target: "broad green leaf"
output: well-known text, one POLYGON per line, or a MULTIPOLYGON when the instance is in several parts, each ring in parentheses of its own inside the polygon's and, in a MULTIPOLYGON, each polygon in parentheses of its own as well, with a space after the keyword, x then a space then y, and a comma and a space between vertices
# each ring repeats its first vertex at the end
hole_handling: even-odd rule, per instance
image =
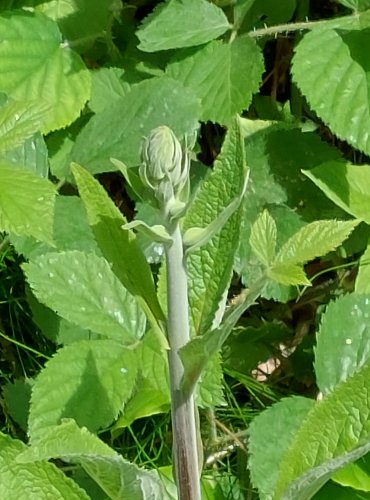
POLYGON ((307 398, 299 397, 290 397, 282 400, 258 415, 252 422, 249 428, 249 441, 248 448, 250 453, 249 458, 249 467, 253 485, 258 488, 261 500, 270 499, 277 483, 280 463, 294 441, 295 434, 299 429, 314 405, 314 401, 307 398))
POLYGON ((89 498, 85 491, 70 479, 58 468, 54 464, 42 462, 23 464, 17 462, 18 456, 28 447, 18 440, 14 440, 4 434, 0 434, 0 498, 8 500, 29 500, 33 499, 44 500, 89 500, 89 498))
POLYGON ((14 149, 23 145, 26 139, 30 139, 35 133, 39 131, 42 126, 43 120, 43 116, 45 113, 46 107, 43 108, 40 104, 26 102, 9 100, 6 104, 0 107, 0 153, 2 157, 6 151, 14 149))
POLYGON ((191 89, 200 100, 202 109, 200 119, 205 122, 209 121, 228 124, 234 115, 241 112, 249 107, 253 94, 258 91, 262 73, 264 69, 261 51, 254 41, 248 37, 239 37, 232 43, 224 43, 217 41, 210 43, 196 52, 192 51, 188 55, 179 53, 178 62, 173 62, 167 67, 166 72, 169 76, 181 82, 185 87, 191 89))
POLYGON ((64 127, 74 121, 79 115, 90 94, 90 76, 81 58, 68 47, 68 43, 64 43, 56 23, 46 16, 39 14, 33 14, 23 11, 14 11, 9 14, 0 17, 0 31, 2 35, 2 43, 0 47, 0 91, 7 93, 10 98, 23 103, 27 101, 34 106, 37 102, 43 110, 47 106, 48 111, 45 115, 41 129, 44 134, 55 129, 64 127))
POLYGON ((40 178, 30 171, 23 168, 14 166, 0 160, 0 230, 3 231, 20 235, 32 236, 39 240, 53 245, 53 227, 55 194, 56 196, 55 188, 48 180, 40 178))
POLYGON ((85 426, 91 431, 96 431, 101 428, 106 428, 116 418, 133 391, 137 374, 137 366, 135 352, 119 343, 111 340, 84 340, 61 348, 45 366, 38 376, 32 390, 28 432, 32 443, 38 442, 47 430, 60 423, 62 418, 73 418, 81 426, 85 426))
POLYGON ((124 72, 122 68, 113 67, 107 68, 103 67, 93 72, 91 76, 91 96, 88 104, 90 109, 95 113, 101 112, 115 101, 125 96, 130 91, 130 87, 129 83, 123 80, 124 72))
POLYGON ((303 266, 292 263, 280 263, 278 262, 273 264, 270 268, 268 268, 266 273, 269 278, 283 285, 290 285, 294 286, 299 285, 303 285, 310 286, 311 284, 307 277, 303 268, 303 266))
POLYGON ((230 29, 230 25, 225 15, 221 9, 205 0, 188 0, 184 2, 181 0, 169 0, 163 4, 160 4, 146 19, 136 34, 140 41, 139 49, 148 52, 200 45, 217 38, 230 29))
MULTIPOLYGON (((238 243, 241 212, 239 208, 229 219, 222 229, 204 246, 190 254, 187 260, 187 269, 189 285, 189 297, 192 326, 197 335, 204 333, 211 328, 231 278, 235 251, 238 243)), ((245 164, 243 143, 238 122, 235 120, 225 139, 221 153, 215 164, 213 171, 203 182, 195 198, 188 211, 184 221, 184 231, 192 227, 204 227, 211 223, 229 202, 239 196, 242 191, 247 171, 245 164)))
POLYGON ((44 139, 40 132, 37 132, 27 139, 19 146, 0 155, 7 161, 19 167, 27 168, 32 171, 40 177, 44 178, 48 178, 49 172, 49 167, 48 150, 44 139))
POLYGON ((72 150, 71 156, 72 160, 84 166, 92 173, 116 170, 110 161, 111 157, 121 160, 129 167, 140 165, 140 149, 142 138, 148 134, 154 128, 161 125, 168 125, 178 138, 188 134, 192 134, 198 128, 199 108, 199 103, 196 97, 179 83, 167 77, 160 77, 147 80, 133 86, 124 98, 118 99, 107 108, 94 116, 83 129, 77 138, 72 150))
POLYGON ((261 262, 268 267, 275 257, 277 237, 277 230, 275 222, 267 210, 264 210, 263 212, 252 226, 250 240, 250 244, 252 249, 261 262))
POLYGON ((285 243, 276 256, 276 263, 289 264, 301 264, 309 261, 319 256, 324 256, 331 251, 335 250, 349 235, 359 223, 359 220, 345 221, 325 220, 327 221, 316 221, 304 226, 285 243))
POLYGON ((370 451, 370 421, 368 409, 370 370, 370 364, 366 363, 356 374, 340 384, 322 401, 317 403, 303 422, 301 427, 288 451, 279 463, 279 476, 273 498, 275 500, 296 500, 310 498, 331 476, 335 472, 349 463, 353 462, 370 451))
POLYGON ((27 423, 29 410, 29 406, 31 394, 31 389, 33 381, 29 379, 17 379, 12 383, 8 382, 3 389, 3 394, 7 410, 11 416, 25 433, 27 430, 27 423))
POLYGON ((346 380, 363 367, 370 357, 370 326, 369 322, 370 312, 370 295, 347 294, 329 303, 322 317, 320 327, 317 334, 317 343, 315 351, 315 369, 318 387, 325 396, 329 393, 342 381, 346 380))
POLYGON ((370 166, 366 165, 359 166, 341 162, 326 162, 310 170, 303 170, 303 173, 317 185, 325 194, 329 198, 340 207, 347 212, 356 217, 362 219, 370 225, 370 166))
POLYGON ((110 498, 126 498, 132 500, 157 500, 164 498, 161 484, 155 471, 146 471, 123 459, 120 455, 85 428, 79 428, 73 420, 65 420, 58 426, 51 427, 36 445, 25 450, 19 457, 19 461, 25 463, 32 461, 45 460, 53 458, 61 458, 66 461, 80 464, 110 498))
POLYGON ((150 268, 136 240, 135 234, 131 231, 121 229, 127 221, 115 205, 99 182, 91 176, 88 172, 78 165, 73 165, 72 170, 82 199, 85 206, 88 218, 97 242, 104 256, 112 266, 112 270, 131 294, 144 300, 156 318, 160 320, 163 316, 157 297, 150 268))
POLYGON ((55 311, 62 317, 80 326, 110 338, 114 338, 124 343, 133 343, 144 334, 146 321, 144 316, 136 301, 123 286, 114 274, 106 260, 93 254, 87 254, 77 251, 69 251, 57 253, 49 253, 41 256, 24 265, 27 280, 36 296, 40 301, 55 311))
POLYGON ((370 294, 370 245, 368 245, 365 251, 361 257, 358 272, 355 283, 355 293, 360 294, 370 294))
POLYGON ((138 382, 132 395, 126 404, 122 413, 113 429, 125 427, 132 424, 136 419, 168 411, 170 403, 168 371, 167 352, 161 346, 152 330, 149 330, 145 335, 143 340, 140 345, 136 348, 136 357, 138 369, 138 382))
POLYGON ((370 110, 368 92, 370 81, 370 71, 368 63, 366 48, 370 42, 370 33, 369 29, 359 30, 316 29, 305 35, 295 49, 292 72, 294 80, 312 108, 335 135, 348 142, 356 148, 370 154, 370 110))

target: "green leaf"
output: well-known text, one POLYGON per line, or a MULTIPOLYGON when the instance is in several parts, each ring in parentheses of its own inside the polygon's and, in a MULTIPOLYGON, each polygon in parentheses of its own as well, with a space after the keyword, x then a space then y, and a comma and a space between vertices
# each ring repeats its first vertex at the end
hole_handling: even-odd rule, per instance
POLYGON ((80 57, 68 47, 68 43, 64 43, 56 23, 46 16, 39 14, 33 14, 23 11, 13 11, 8 15, 0 16, 0 30, 3 42, 0 47, 0 92, 6 92, 11 99, 24 103, 28 101, 33 107, 37 102, 43 110, 47 105, 48 112, 44 116, 42 132, 46 133, 58 128, 62 128, 74 121, 79 115, 90 94, 90 75, 80 57))
POLYGON ((23 141, 21 145, 3 153, 1 155, 6 161, 20 167, 26 168, 32 171, 40 177, 44 178, 48 178, 49 172, 49 167, 48 150, 43 137, 39 131, 27 139, 23 141))
POLYGON ((289 264, 301 264, 309 261, 319 256, 324 256, 331 251, 335 250, 349 235, 359 223, 359 220, 346 221, 325 220, 313 222, 304 226, 285 243, 276 256, 276 263, 289 264))
POLYGON ((170 0, 165 3, 157 7, 152 14, 148 16, 136 34, 140 41, 139 49, 148 52, 200 45, 208 42, 220 36, 230 29, 230 25, 225 15, 221 9, 205 0, 188 0, 184 2, 180 0, 170 0))
POLYGON ((370 33, 369 29, 357 30, 351 26, 351 30, 317 29, 312 31, 305 35, 296 48, 292 70, 294 80, 303 94, 307 99, 311 107, 336 136, 348 142, 356 148, 370 154, 370 132, 370 111, 368 93, 370 81, 370 73, 366 48, 370 42, 370 33))
POLYGON ((363 367, 370 357, 370 327, 368 318, 370 317, 370 295, 347 294, 329 303, 322 317, 320 327, 317 334, 317 343, 315 351, 315 369, 318 387, 325 396, 329 393, 342 381, 346 380, 363 367))
POLYGON ((92 85, 91 90, 91 96, 88 104, 90 109, 95 113, 101 112, 115 101, 125 96, 130 91, 130 87, 129 83, 123 80, 124 72, 122 68, 113 67, 107 68, 103 67, 93 72, 91 81, 92 85))
POLYGON ((354 463, 348 465, 334 474, 332 480, 344 486, 350 487, 358 490, 370 492, 370 474, 369 453, 367 455, 358 460, 354 463))
POLYGON ((167 352, 161 348, 153 331, 149 330, 145 335, 143 340, 136 350, 136 357, 138 369, 138 374, 136 387, 132 395, 125 405, 123 412, 115 424, 114 429, 122 428, 131 425, 136 419, 168 411, 170 403, 167 352))
POLYGON ((55 195, 55 188, 48 180, 37 177, 34 173, 23 168, 14 166, 0 160, 0 230, 20 235, 32 236, 37 239, 53 245, 53 226, 55 195))
POLYGON ((82 327, 111 338, 115 338, 125 343, 133 343, 144 334, 146 322, 145 318, 136 301, 127 291, 113 273, 107 261, 93 254, 87 254, 77 251, 67 251, 69 252, 49 253, 41 256, 23 266, 29 283, 37 298, 64 318, 82 327))
POLYGON ((6 104, 0 107, 1 114, 0 117, 0 150, 2 157, 5 152, 16 148, 22 146, 25 140, 30 138, 41 128, 46 107, 43 108, 40 104, 19 101, 21 102, 9 100, 6 104))
POLYGON ((326 162, 308 171, 303 169, 303 173, 317 185, 325 194, 329 198, 340 207, 347 212, 356 217, 362 219, 370 225, 370 214, 369 210, 370 196, 370 166, 366 165, 359 166, 348 163, 334 162, 326 162))
POLYGON ((58 426, 51 427, 45 435, 38 441, 36 445, 29 448, 20 455, 19 461, 24 462, 61 458, 66 461, 80 464, 92 478, 110 498, 127 498, 131 500, 153 500, 164 498, 161 484, 156 472, 142 469, 125 460, 96 436, 92 434, 85 428, 79 428, 73 420, 66 420, 58 426))
POLYGON ((353 489, 340 486, 330 481, 313 497, 316 500, 326 500, 330 499, 341 500, 366 500, 370 498, 369 494, 362 491, 357 491, 353 489))
POLYGON ((360 262, 359 268, 355 283, 355 292, 358 294, 370 294, 370 245, 368 245, 365 251, 361 257, 360 262))
POLYGON ((303 285, 310 286, 311 283, 306 276, 305 272, 302 266, 294 264, 288 263, 287 264, 278 262, 273 264, 270 268, 268 268, 266 273, 269 278, 283 285, 293 285, 291 286, 303 285))
POLYGON ((250 244, 252 249, 261 262, 267 266, 269 266, 275 257, 277 237, 277 230, 275 222, 267 210, 264 210, 263 212, 252 226, 250 240, 250 244))
POLYGON ((27 448, 20 440, 14 440, 8 436, 0 433, 0 497, 7 500, 24 500, 36 498, 39 500, 77 500, 90 500, 85 491, 80 488, 59 469, 54 464, 42 462, 23 464, 17 462, 18 456, 27 448))
POLYGON ((357 12, 360 11, 364 11, 370 8, 370 0, 338 0, 340 4, 341 4, 357 12))
POLYGON ((79 191, 87 212, 88 219, 94 233, 97 242, 104 256, 111 265, 113 271, 130 293, 138 298, 142 298, 157 319, 164 319, 157 297, 150 268, 136 240, 135 234, 131 231, 126 231, 121 228, 126 222, 126 220, 97 180, 92 177, 88 172, 78 165, 73 165, 72 169, 79 191))
POLYGON ((299 429, 309 412, 314 405, 314 401, 301 397, 290 397, 282 400, 266 410, 260 413, 251 423, 249 429, 249 443, 248 448, 250 453, 249 460, 249 467, 251 474, 251 479, 254 486, 258 488, 261 499, 269 499, 274 490, 278 479, 279 467, 281 461, 291 446, 294 441, 295 434, 299 429))
POLYGON ((166 125, 172 129, 177 137, 182 137, 186 134, 192 134, 198 128, 199 108, 199 103, 196 97, 179 83, 167 77, 160 77, 147 80, 133 86, 126 96, 116 101, 110 106, 94 116, 83 129, 78 136, 71 152, 72 160, 84 166, 92 173, 111 171, 117 168, 110 162, 111 157, 121 160, 129 167, 140 165, 140 148, 143 136, 147 136, 153 128, 162 125, 166 125))
POLYGON ((62 418, 74 418, 79 425, 85 426, 92 431, 107 427, 116 418, 133 391, 137 374, 137 366, 135 352, 119 343, 111 340, 85 340, 61 348, 45 366, 38 376, 32 391, 28 433, 33 444, 42 438, 47 430, 60 423, 62 418))
MULTIPOLYGON (((204 333, 211 328, 231 278, 235 251, 239 237, 239 228, 241 212, 239 208, 229 219, 220 231, 204 246, 190 254, 187 260, 187 267, 189 286, 189 297, 192 326, 197 335, 204 333)), ((212 222, 230 201, 239 196, 243 190, 247 171, 245 164, 243 143, 238 122, 234 120, 233 126, 229 128, 221 153, 215 164, 213 171, 203 182, 195 198, 188 211, 184 221, 184 232, 191 227, 205 227, 212 222)))
POLYGON ((29 406, 31 394, 32 381, 29 379, 17 379, 12 383, 8 382, 3 389, 3 394, 7 410, 11 416, 17 423, 23 431, 27 432, 27 423, 29 410, 29 406))
POLYGON ((341 383, 322 401, 316 404, 302 424, 290 448, 281 461, 276 465, 279 469, 279 476, 273 498, 275 500, 295 500, 309 498, 326 482, 335 471, 352 462, 369 452, 370 448, 370 422, 368 408, 370 369, 369 362, 346 381, 341 383))
POLYGON ((239 37, 234 41, 228 44, 215 41, 196 51, 190 51, 189 55, 180 53, 178 60, 172 63, 167 67, 166 72, 169 76, 181 82, 185 88, 190 88, 200 100, 202 108, 200 118, 203 122, 210 121, 225 124, 229 124, 235 114, 240 113, 249 107, 253 94, 258 91, 259 85, 264 68, 263 61, 260 49, 250 37, 239 37))

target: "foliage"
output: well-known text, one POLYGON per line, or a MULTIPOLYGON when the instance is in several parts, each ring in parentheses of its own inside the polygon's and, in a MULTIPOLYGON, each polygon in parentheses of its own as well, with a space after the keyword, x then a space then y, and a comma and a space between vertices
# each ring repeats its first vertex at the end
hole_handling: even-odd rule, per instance
POLYGON ((217 462, 219 474, 202 474, 202 496, 208 499, 245 498, 248 493, 262 499, 365 498, 370 494, 369 353, 370 288, 369 284, 370 114, 368 53, 370 19, 369 0, 340 0, 313 7, 302 1, 243 0, 230 1, 4 0, 0 7, 0 252, 0 342, 4 353, 0 363, 3 391, 0 442, 0 497, 5 498, 113 498, 148 499, 177 498, 169 462, 171 443, 166 415, 175 397, 170 391, 172 372, 168 364, 167 295, 169 267, 161 257, 173 235, 168 230, 175 219, 179 224, 186 262, 191 338, 178 352, 183 374, 179 391, 196 399, 205 454, 204 468, 217 462), (142 183, 140 145, 153 129, 168 126, 193 162, 167 221, 142 183), (149 429, 152 424, 161 435, 159 448, 149 429), (131 454, 130 439, 140 451, 131 454), (225 400, 233 411, 229 419, 225 400))

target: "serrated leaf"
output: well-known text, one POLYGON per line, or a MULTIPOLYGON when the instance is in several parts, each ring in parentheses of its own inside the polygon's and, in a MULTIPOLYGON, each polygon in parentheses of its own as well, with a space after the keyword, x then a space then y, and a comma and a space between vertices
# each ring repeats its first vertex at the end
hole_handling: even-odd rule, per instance
POLYGON ((369 452, 370 448, 370 420, 368 411, 370 366, 368 362, 356 373, 344 382, 340 383, 329 395, 320 402, 316 404, 302 424, 291 446, 279 464, 279 477, 273 496, 273 500, 295 500, 309 498, 328 480, 335 471, 352 462, 369 452))
POLYGON ((17 379, 12 383, 8 382, 3 389, 3 394, 7 410, 11 416, 17 423, 23 431, 27 432, 27 423, 28 417, 32 383, 34 382, 29 379, 17 379))
POLYGON ((329 303, 322 317, 320 327, 317 334, 317 342, 315 352, 315 368, 317 384, 321 392, 326 395, 332 391, 341 381, 345 381, 361 368, 370 359, 370 327, 369 323, 370 313, 370 295, 347 294, 329 303))
POLYGON ((357 12, 359 11, 363 11, 369 8, 370 8, 370 0, 338 0, 340 4, 341 4, 357 12))
POLYGON ((187 57, 182 54, 178 55, 179 61, 168 65, 166 72, 169 76, 179 81, 187 88, 191 89, 196 96, 200 98, 202 108, 200 119, 205 122, 209 121, 228 124, 234 115, 241 112, 249 107, 253 94, 258 91, 259 85, 264 67, 260 49, 250 37, 239 37, 232 43, 222 43, 218 41, 212 42, 194 53, 193 50, 187 57))
POLYGON ((275 256, 275 252, 277 239, 277 230, 275 222, 267 210, 264 210, 263 212, 252 226, 250 240, 250 244, 252 249, 261 262, 267 266, 271 263, 275 256))
POLYGON ((53 228, 54 208, 56 191, 54 186, 47 180, 38 177, 29 170, 11 165, 0 160, 0 230, 3 231, 20 235, 32 236, 37 239, 53 245, 53 228))
POLYGON ((94 233, 97 242, 104 256, 111 265, 113 271, 131 294, 144 300, 154 315, 156 319, 163 319, 163 314, 159 305, 150 268, 136 240, 136 235, 132 232, 121 228, 127 221, 115 205, 99 182, 92 177, 86 170, 75 164, 72 169, 79 191, 87 212, 88 219, 94 233))
POLYGON ((184 2, 180 0, 170 0, 155 9, 153 13, 146 18, 136 34, 140 41, 139 49, 148 52, 200 45, 217 38, 230 29, 230 25, 225 15, 221 9, 205 0, 188 0, 184 2))
POLYGON ((34 14, 24 11, 13 11, 8 15, 0 16, 0 31, 2 35, 2 43, 0 47, 0 91, 6 93, 13 101, 30 102, 33 106, 38 102, 43 110, 46 106, 48 111, 44 116, 42 132, 46 133, 58 128, 62 128, 71 123, 78 117, 90 93, 90 75, 80 57, 68 47, 68 44, 64 44, 56 23, 46 16, 39 14, 34 14))
POLYGON ((28 432, 32 443, 39 441, 48 429, 60 423, 62 418, 74 418, 79 425, 86 426, 91 432, 106 427, 114 420, 133 391, 137 373, 137 366, 135 352, 119 343, 111 340, 84 340, 62 348, 47 363, 37 378, 32 390, 28 432))
POLYGON ((282 459, 292 444, 296 433, 299 429, 315 402, 305 397, 291 397, 282 400, 266 410, 260 413, 251 423, 249 429, 249 441, 248 448, 250 453, 249 460, 249 467, 251 474, 251 479, 254 486, 258 488, 260 498, 264 500, 270 498, 278 479, 279 466, 282 459))
POLYGON ((283 285, 289 285, 293 286, 302 285, 310 286, 311 284, 307 277, 303 268, 303 266, 295 264, 288 263, 286 264, 277 262, 267 269, 266 273, 269 278, 283 285))
POLYGON ((14 149, 23 145, 26 139, 31 138, 34 134, 40 130, 43 122, 43 116, 47 108, 39 104, 19 101, 19 102, 10 100, 0 108, 0 150, 2 157, 6 151, 14 149))
POLYGON ((35 498, 38 500, 50 500, 50 498, 57 500, 89 500, 89 496, 75 483, 53 464, 43 462, 23 464, 17 462, 17 457, 27 448, 20 440, 14 440, 4 434, 0 434, 0 497, 7 500, 29 500, 35 498))
MULTIPOLYGON (((199 335, 210 329, 214 320, 231 278, 235 251, 239 237, 240 209, 238 209, 229 219, 222 229, 204 246, 192 253, 187 260, 187 269, 189 285, 189 297, 192 325, 195 332, 199 335)), ((205 179, 188 211, 184 221, 184 231, 192 227, 204 227, 211 223, 230 201, 239 196, 243 189, 247 172, 245 163, 243 142, 237 120, 235 120, 227 135, 220 155, 211 174, 205 179)))
POLYGON ((36 296, 40 301, 55 311, 64 318, 80 326, 110 338, 114 338, 124 343, 133 343, 144 334, 146 321, 144 316, 136 301, 123 286, 114 274, 106 260, 93 254, 87 254, 77 251, 57 252, 43 255, 24 265, 27 280, 36 296))
POLYGON ((40 177, 44 178, 48 178, 49 172, 49 167, 48 150, 43 137, 39 131, 27 139, 19 146, 0 155, 7 161, 19 167, 27 168, 40 177))
POLYGON ((126 96, 116 101, 110 106, 94 116, 83 129, 78 136, 72 150, 71 159, 87 168, 91 173, 95 173, 116 170, 115 166, 111 163, 110 158, 116 158, 124 162, 128 167, 140 165, 140 148, 143 137, 149 134, 152 129, 161 125, 167 125, 172 129, 177 137, 182 137, 186 134, 192 134, 198 128, 199 108, 199 103, 196 97, 179 83, 167 77, 160 77, 147 80, 133 86, 126 96))
POLYGON ((317 185, 325 194, 329 198, 341 208, 352 215, 361 219, 370 224, 370 213, 369 209, 370 203, 370 166, 366 165, 353 165, 349 163, 337 162, 326 162, 310 170, 303 170, 303 173, 317 185))
POLYGON ((368 92, 370 77, 366 48, 370 42, 370 33, 368 29, 343 31, 330 29, 316 29, 305 35, 296 48, 292 70, 294 80, 309 103, 311 107, 336 136, 348 142, 356 148, 370 154, 370 110, 368 92))
POLYGON ((289 264, 302 264, 320 256, 324 256, 331 251, 335 250, 349 235, 360 222, 359 220, 343 221, 328 220, 326 221, 316 221, 304 226, 285 243, 276 256, 276 263, 289 264))
POLYGON ((85 428, 79 428, 73 420, 65 420, 58 426, 51 427, 42 439, 34 446, 24 451, 17 459, 21 462, 25 462, 55 458, 61 458, 67 461, 80 464, 110 498, 128 498, 132 500, 157 500, 164 498, 162 488, 156 472, 142 469, 124 459, 120 455, 85 428))

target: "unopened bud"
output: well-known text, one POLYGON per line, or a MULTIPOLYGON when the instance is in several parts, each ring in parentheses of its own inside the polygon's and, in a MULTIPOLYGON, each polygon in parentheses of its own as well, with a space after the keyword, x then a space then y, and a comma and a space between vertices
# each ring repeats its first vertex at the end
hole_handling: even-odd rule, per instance
POLYGON ((139 170, 140 177, 145 185, 154 191, 156 198, 162 203, 166 203, 175 198, 179 191, 180 192, 187 180, 189 169, 189 159, 187 154, 183 151, 180 143, 170 128, 166 126, 161 126, 152 130, 149 135, 144 141, 142 149, 142 164, 139 170))

